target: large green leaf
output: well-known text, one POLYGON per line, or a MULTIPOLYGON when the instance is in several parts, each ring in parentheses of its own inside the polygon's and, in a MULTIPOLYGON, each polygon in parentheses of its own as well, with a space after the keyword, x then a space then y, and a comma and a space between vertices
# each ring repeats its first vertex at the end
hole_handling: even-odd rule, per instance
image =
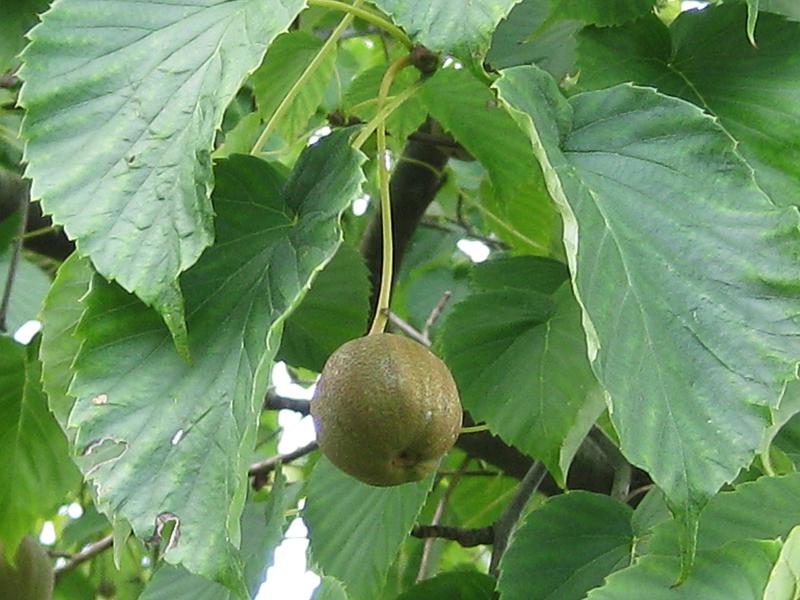
POLYGON ((758 183, 778 205, 800 204, 797 190, 800 186, 800 109, 800 23, 794 23, 772 14, 762 13, 757 28, 758 47, 754 48, 744 35, 745 6, 723 6, 684 13, 668 29, 655 16, 625 27, 610 29, 586 29, 580 35, 578 88, 583 90, 604 88, 625 81, 654 86, 664 93, 684 98, 700 106, 719 118, 719 123, 738 143, 738 150, 755 170, 758 183))
POLYGON ((397 600, 438 600, 442 599, 475 600, 492 600, 494 596, 495 581, 493 577, 477 572, 446 572, 419 583, 410 588, 398 597, 397 600))
POLYGON ((549 0, 524 0, 513 8, 507 19, 500 23, 494 33, 491 47, 485 59, 495 70, 526 64, 534 64, 547 71, 559 80, 571 71, 576 58, 577 42, 574 35, 583 25, 579 21, 548 19, 551 8, 549 0))
MULTIPOLYGON (((8 332, 13 333, 26 322, 37 318, 44 299, 51 284, 50 278, 42 269, 21 255, 17 263, 17 268, 12 285, 8 312, 6 316, 6 324, 8 332)), ((9 250, 4 253, 0 253, 0 297, 5 290, 8 271, 10 267, 12 254, 9 250)))
POLYGON ((6 336, 0 336, 0 538, 9 557, 13 556, 19 542, 41 519, 51 515, 64 500, 68 492, 79 483, 78 473, 69 460, 66 439, 47 407, 47 400, 40 383, 41 367, 36 359, 37 343, 25 348, 6 336))
MULTIPOLYGON (((286 521, 285 512, 294 496, 285 492, 285 478, 279 471, 267 503, 248 502, 242 515, 242 545, 241 552, 244 563, 246 582, 252 596, 256 592, 264 577, 268 560, 281 540, 286 521)), ((140 600, 235 600, 229 590, 200 576, 190 573, 183 568, 164 564, 156 573, 147 586, 140 600)))
POLYGON ((69 393, 77 398, 68 425, 76 430, 75 446, 86 477, 94 483, 100 508, 130 521, 137 536, 148 537, 158 521, 173 520, 179 529, 181 541, 166 553, 167 560, 233 587, 239 578, 235 549, 239 542, 239 517, 246 489, 245 464, 253 445, 257 413, 266 390, 269 366, 277 348, 281 324, 306 291, 315 273, 331 258, 340 242, 339 215, 360 192, 362 155, 350 148, 348 131, 341 131, 305 151, 287 182, 271 167, 254 157, 236 156, 218 164, 214 204, 217 215, 217 242, 181 280, 185 293, 193 363, 186 363, 171 346, 169 335, 157 315, 119 287, 96 276, 85 301, 86 311, 76 331, 84 344, 74 366, 76 374, 69 393))
POLYGON ((562 281, 568 276, 562 264, 531 257, 520 257, 515 259, 488 262, 476 269, 476 280, 481 281, 483 271, 507 269, 509 282, 500 285, 496 274, 492 274, 490 284, 457 305, 446 322, 441 340, 442 354, 457 381, 464 407, 479 421, 483 421, 507 442, 543 461, 559 483, 563 486, 569 465, 581 441, 605 406, 603 396, 589 364, 580 311, 568 283, 561 285, 554 292, 553 271, 557 271, 562 281))
POLYGON ((652 12, 658 0, 607 0, 601 3, 594 0, 551 0, 554 14, 560 18, 573 19, 589 24, 601 26, 619 25, 652 12))
POLYGON ((631 520, 633 512, 629 507, 607 496, 578 491, 548 499, 543 507, 531 513, 523 524, 514 534, 510 545, 502 560, 499 587, 503 600, 527 599, 532 600, 582 600, 589 590, 600 585, 607 575, 630 564, 633 539, 631 520))
POLYGON ((372 0, 375 5, 388 14, 409 34, 414 41, 434 51, 442 51, 459 55, 479 55, 487 48, 492 33, 497 25, 519 0, 483 0, 476 2, 469 0, 441 0, 434 2, 423 0, 372 0))
POLYGON ((31 27, 37 23, 37 14, 46 10, 49 4, 48 0, 8 0, 3 7, 3 16, 0 22, 0 76, 18 64, 17 54, 23 49, 26 42, 25 34, 31 27))
POLYGON ((628 85, 578 95, 565 102, 549 75, 533 67, 517 67, 506 72, 496 85, 529 134, 565 222, 565 241, 576 295, 582 306, 592 366, 608 394, 612 418, 627 459, 648 471, 686 524, 686 558, 691 556, 692 525, 705 501, 752 460, 769 420, 768 407, 776 408, 787 382, 797 377, 798 348, 799 216, 796 209, 777 209, 756 185, 751 171, 738 155, 733 142, 714 120, 692 104, 628 85))
POLYGON ((51 600, 54 586, 54 574, 50 559, 45 550, 35 541, 30 537, 26 537, 19 546, 16 551, 13 564, 6 560, 7 549, 0 542, 0 597, 5 599, 22 600, 51 600))
MULTIPOLYGON (((273 115, 281 102, 317 55, 323 44, 323 40, 307 32, 293 31, 282 35, 271 45, 262 65, 253 75, 254 96, 258 106, 258 112, 263 120, 268 121, 273 115)), ((310 118, 316 111, 324 95, 329 82, 334 73, 336 55, 335 51, 327 54, 317 66, 312 76, 305 80, 298 95, 293 100, 288 111, 278 125, 278 130, 287 141, 291 141, 302 133, 307 126, 310 118)))
POLYGON ((60 266, 55 279, 45 299, 41 317, 43 324, 40 358, 42 365, 42 383, 48 397, 50 409, 65 430, 67 426, 67 419, 74 401, 67 393, 73 374, 71 366, 80 349, 80 340, 73 335, 84 309, 79 299, 87 292, 93 272, 88 261, 74 253, 60 266))
POLYGON ((674 586, 680 571, 679 561, 676 557, 660 556, 644 556, 632 567, 611 575, 604 586, 589 593, 587 600, 717 600, 760 600, 773 566, 778 558, 781 545, 779 541, 758 541, 746 540, 730 544, 715 551, 698 553, 696 564, 689 578, 679 586, 674 586))
POLYGON ((548 195, 541 172, 532 152, 527 138, 514 121, 497 103, 491 90, 466 70, 443 69, 430 78, 420 92, 421 97, 431 115, 486 167, 501 206, 507 203, 525 204, 527 208, 525 228, 529 233, 529 252, 549 255, 551 239, 557 217, 557 213, 548 195))
POLYGON ((29 175, 33 180, 32 195, 77 244, 80 252, 90 257, 99 272, 137 294, 146 304, 156 304, 177 332, 184 318, 176 280, 178 275, 193 264, 213 239, 212 208, 208 198, 213 182, 210 155, 213 137, 228 104, 249 72, 258 66, 270 42, 291 23, 305 3, 301 0, 266 3, 260 0, 167 0, 127 0, 111 3, 94 0, 56 3, 30 35, 33 43, 26 49, 21 77, 26 81, 19 101, 27 110, 23 126, 29 175))
POLYGON ((367 269, 360 254, 348 245, 343 245, 315 280, 311 288, 297 309, 286 322, 278 357, 291 365, 321 372, 327 358, 342 344, 365 333, 369 316, 369 293, 370 287, 367 269))
POLYGON ((335 577, 344 583, 352 600, 371 600, 383 583, 402 542, 410 531, 421 509, 432 483, 431 477, 422 481, 391 487, 373 487, 360 482, 340 471, 323 457, 316 465, 309 478, 306 505, 303 512, 303 517, 309 529, 312 556, 324 573, 335 577))
MULTIPOLYGON (((733 491, 720 493, 711 500, 701 516, 698 532, 698 550, 713 550, 733 541, 747 539, 773 539, 779 537, 785 538, 793 527, 800 525, 800 504, 796 501, 800 494, 800 473, 779 477, 763 477, 755 481, 741 484, 733 491)), ((675 521, 669 521, 657 527, 649 546, 651 552, 659 554, 677 554, 679 550, 678 543, 679 530, 675 521)))

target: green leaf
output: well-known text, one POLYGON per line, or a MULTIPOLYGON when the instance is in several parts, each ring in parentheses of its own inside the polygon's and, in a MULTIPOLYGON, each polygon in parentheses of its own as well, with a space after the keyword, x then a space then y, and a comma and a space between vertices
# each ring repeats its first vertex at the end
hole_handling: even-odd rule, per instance
POLYGON ((412 528, 431 487, 432 479, 391 487, 373 487, 356 480, 340 471, 323 457, 316 465, 308 480, 307 498, 303 516, 309 530, 311 553, 324 574, 336 577, 347 587, 349 597, 354 600, 372 599, 380 588, 401 544, 412 528))
POLYGON ((768 468, 768 472, 772 475, 771 468, 770 452, 774 440, 781 430, 792 418, 800 412, 800 381, 789 382, 786 388, 783 396, 777 409, 772 409, 772 415, 771 424, 766 431, 759 451, 761 460, 768 468))
POLYGON ((771 14, 761 13, 758 23, 758 49, 751 46, 741 31, 745 18, 745 6, 721 6, 699 11, 684 12, 668 30, 655 16, 625 27, 612 29, 586 29, 579 36, 579 90, 597 89, 628 81, 655 87, 662 92, 689 100, 717 117, 722 128, 738 142, 737 149, 755 171, 756 180, 777 205, 800 204, 794 191, 800 188, 800 147, 795 143, 800 135, 800 105, 796 101, 800 91, 800 25, 771 14))
POLYGON ((347 600, 347 594, 342 584, 332 577, 325 576, 312 596, 312 600, 347 600))
MULTIPOLYGON (((380 85, 386 71, 386 64, 379 64, 360 73, 349 85, 343 99, 342 108, 348 116, 355 115, 365 122, 375 117, 377 110, 377 97, 380 85)), ((398 142, 402 146, 409 135, 414 132, 427 117, 427 111, 418 94, 414 94, 399 106, 386 120, 386 125, 392 140, 398 142)), ((394 96, 416 84, 420 83, 420 73, 414 69, 405 69, 397 73, 390 89, 390 95, 394 96)))
POLYGON ((397 597, 397 600, 439 600, 447 598, 462 600, 492 600, 494 594, 495 582, 494 578, 482 573, 474 572, 446 572, 424 581, 420 582, 397 597))
MULTIPOLYGON (((281 102, 317 55, 324 41, 317 36, 301 31, 294 31, 280 35, 270 47, 262 65, 252 76, 255 100, 262 120, 267 121, 272 117, 281 102)), ((292 102, 290 108, 278 125, 278 130, 287 141, 292 141, 304 132, 311 117, 319 106, 334 72, 336 54, 335 50, 325 55, 310 78, 304 82, 300 92, 292 102)))
POLYGON ((796 527, 788 536, 783 546, 779 557, 770 576, 762 600, 796 600, 800 591, 800 527, 796 527))
POLYGON ((147 305, 156 305, 178 335, 183 321, 182 304, 176 285, 178 275, 195 263, 214 236, 209 195, 213 182, 210 155, 214 133, 222 121, 223 111, 246 77, 261 61, 269 43, 292 22, 305 3, 301 0, 286 0, 277 4, 254 0, 192 0, 164 3, 147 0, 128 0, 111 4, 87 0, 56 3, 30 35, 32 42, 25 52, 21 76, 25 82, 19 102, 27 109, 22 131, 26 140, 27 175, 33 179, 32 195, 76 243, 81 254, 88 255, 99 272, 137 294, 147 305))
MULTIPOLYGON (((723 492, 711 499, 700 519, 697 544, 698 550, 715 550, 733 541, 748 539, 773 539, 779 537, 785 538, 793 527, 800 525, 800 504, 796 501, 800 494, 800 472, 780 477, 763 477, 755 481, 741 484, 733 491, 723 492)), ((657 527, 649 547, 651 552, 657 554, 677 554, 679 550, 678 536, 680 531, 676 522, 670 521, 657 527)))
MULTIPOLYGON (((442 353, 459 387, 462 403, 476 420, 485 422, 508 443, 544 462, 559 484, 564 485, 569 465, 580 443, 606 405, 587 358, 586 343, 581 325, 580 309, 567 282, 553 293, 553 271, 560 271, 561 281, 567 276, 562 264, 531 257, 521 257, 500 263, 509 270, 508 280, 514 281, 514 288, 501 285, 486 288, 455 306, 444 327, 441 340, 442 353)), ((490 261, 476 268, 476 277, 480 282, 482 269, 498 269, 490 261)), ((485 278, 496 284, 496 273, 485 278)))
POLYGON ((48 0, 11 0, 4 3, 2 20, 0 20, 0 76, 16 67, 19 62, 17 56, 26 44, 25 34, 38 20, 37 15, 47 9, 49 4, 48 0))
POLYGON ((628 85, 577 95, 567 104, 550 77, 532 66, 507 70, 497 84, 503 99, 517 110, 516 116, 528 131, 565 222, 564 239, 594 370, 605 389, 612 407, 611 416, 628 460, 649 472, 685 525, 685 566, 692 554, 693 527, 700 509, 717 490, 753 459, 768 424, 768 408, 776 408, 787 382, 797 377, 798 305, 798 214, 796 209, 777 209, 756 185, 751 171, 738 155, 732 141, 714 120, 689 103, 628 85))
POLYGON ((185 292, 193 363, 189 364, 176 353, 157 315, 118 287, 95 276, 77 332, 83 343, 74 367, 77 372, 69 393, 77 398, 68 425, 77 430, 74 445, 86 477, 94 483, 99 509, 129 521, 138 537, 149 537, 159 521, 175 521, 181 542, 166 552, 166 561, 233 587, 241 579, 235 551, 239 538, 239 517, 246 489, 246 462, 254 443, 255 426, 283 321, 305 292, 316 272, 332 257, 342 238, 338 222, 342 212, 361 191, 363 155, 349 147, 349 131, 342 131, 305 150, 287 182, 269 165, 253 157, 237 156, 218 163, 214 204, 217 215, 217 242, 181 280, 185 292))
POLYGON ((559 81, 572 70, 576 57, 577 41, 574 36, 584 25, 578 21, 573 20, 559 21, 548 17, 551 9, 549 0, 524 0, 513 8, 507 19, 500 23, 494 33, 490 50, 487 54, 486 61, 494 69, 500 69, 527 64, 535 64, 553 75, 559 81))
POLYGON ((689 578, 682 585, 674 586, 680 571, 679 559, 673 557, 661 556, 644 556, 632 567, 611 575, 604 586, 589 593, 586 600, 700 600, 755 600, 760 599, 771 570, 778 557, 781 544, 777 541, 759 541, 745 540, 733 543, 715 551, 698 553, 696 564, 689 578))
MULTIPOLYGON (((242 558, 245 564, 245 578, 252 597, 264 579, 266 569, 272 558, 272 554, 281 540, 286 523, 285 513, 293 496, 285 493, 285 478, 279 471, 266 504, 253 502, 247 504, 242 515, 242 558)), ((235 596, 223 587, 200 576, 192 574, 183 568, 170 565, 165 565, 156 572, 139 600, 234 600, 235 596)))
POLYGON ((482 54, 488 46, 491 35, 497 25, 519 0, 483 0, 476 2, 469 0, 440 0, 435 3, 423 0, 372 0, 375 5, 392 17, 394 21, 408 33, 414 42, 421 44, 436 52, 440 51, 463 56, 477 56, 482 54))
MULTIPOLYGON (((37 318, 44 299, 49 289, 51 282, 47 274, 40 268, 23 256, 19 256, 12 286, 10 300, 6 320, 7 331, 12 334, 26 322, 37 318)), ((0 298, 4 292, 7 281, 7 275, 11 265, 11 258, 12 252, 9 250, 4 253, 0 253, 0 298)))
MULTIPOLYGON (((17 600, 51 600, 54 586, 54 574, 50 559, 44 549, 30 537, 25 537, 17 549, 13 565, 6 561, 5 556, 9 549, 0 544, 0 597, 17 600)), ((3 541, 8 544, 8 539, 3 541)))
POLYGON ((40 385, 41 368, 35 357, 38 349, 35 343, 27 347, 21 346, 8 337, 0 337, 0 537, 10 558, 19 543, 41 519, 51 515, 64 500, 66 494, 78 484, 77 471, 67 458, 68 452, 63 433, 48 410, 46 397, 40 385))
POLYGON ((631 524, 632 510, 627 506, 607 496, 579 491, 574 491, 548 500, 543 507, 531 513, 521 527, 514 533, 510 545, 501 562, 499 588, 504 600, 526 599, 533 600, 582 600, 589 590, 600 585, 607 575, 630 564, 633 535, 631 524))
POLYGON ((622 24, 653 12, 657 0, 610 0, 600 3, 595 0, 552 0, 554 15, 559 18, 579 20, 587 24, 597 25, 602 27, 622 24))
POLYGON ((297 309, 286 322, 278 357, 293 366, 306 368, 320 373, 327 358, 342 344, 365 333, 369 317, 369 295, 370 291, 369 276, 361 255, 349 245, 342 245, 332 260, 321 272, 297 309))
POLYGON ((501 205, 513 201, 525 203, 528 207, 526 224, 535 234, 528 239, 532 252, 547 255, 550 251, 550 240, 557 217, 557 213, 549 197, 542 175, 525 134, 503 108, 498 106, 492 91, 466 70, 442 69, 427 81, 420 94, 431 115, 486 167, 501 205))
POLYGON ((45 299, 42 314, 43 329, 40 351, 40 359, 42 363, 42 383, 48 397, 49 407, 65 431, 67 427, 67 419, 75 400, 67 393, 73 374, 71 366, 80 348, 80 340, 73 335, 84 309, 79 299, 87 292, 93 272, 88 260, 82 258, 74 252, 59 268, 54 281, 45 299))

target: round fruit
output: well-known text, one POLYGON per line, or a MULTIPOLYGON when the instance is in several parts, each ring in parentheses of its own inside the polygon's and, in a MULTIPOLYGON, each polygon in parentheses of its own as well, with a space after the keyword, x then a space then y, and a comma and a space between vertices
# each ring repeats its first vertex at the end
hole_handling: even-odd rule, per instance
POLYGON ((446 365, 425 347, 411 339, 396 335, 380 333, 349 341, 336 350, 326 362, 311 403, 311 409, 320 448, 330 461, 347 473, 366 483, 377 486, 391 486, 422 479, 435 470, 441 457, 455 442, 461 428, 462 411, 455 383, 446 365))

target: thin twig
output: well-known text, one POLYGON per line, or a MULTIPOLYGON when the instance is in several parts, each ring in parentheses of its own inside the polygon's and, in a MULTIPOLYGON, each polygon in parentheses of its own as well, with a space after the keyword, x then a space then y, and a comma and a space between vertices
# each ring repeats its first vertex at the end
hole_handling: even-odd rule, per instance
POLYGON ((447 289, 435 306, 426 320, 421 334, 428 340, 430 339, 430 330, 440 316, 447 303, 452 296, 452 292, 447 289))
POLYGON ((464 547, 472 547, 484 544, 491 544, 493 541, 493 530, 492 526, 480 528, 465 528, 437 525, 417 525, 412 529, 411 536, 419 538, 439 538, 455 541, 464 547))
POLYGON ((423 345, 430 346, 431 342, 427 337, 407 322, 392 312, 389 312, 389 322, 409 337, 423 345))
POLYGON ((263 407, 268 410, 291 410, 304 416, 310 414, 310 402, 306 400, 293 399, 277 395, 273 389, 269 389, 266 395, 263 407))
POLYGON ((538 489, 547 472, 544 466, 540 461, 536 461, 530 468, 518 486, 516 491, 509 504, 505 510, 492 526, 494 542, 489 571, 491 575, 497 577, 499 564, 502 557, 508 545, 509 538, 519 519, 524 508, 532 496, 538 489))
POLYGON ((6 321, 10 303, 11 293, 18 264, 22 249, 24 232, 27 226, 28 208, 28 193, 26 189, 20 196, 20 221, 18 227, 17 237, 13 246, 2 299, 0 302, 0 332, 7 332, 7 325, 6 321))
POLYGON ((291 452, 275 456, 253 464, 248 468, 248 475, 254 478, 252 484, 254 489, 258 490, 266 485, 267 475, 272 471, 280 464, 285 464, 297 459, 310 453, 318 448, 318 443, 314 441, 291 452))
MULTIPOLYGON (((460 480, 461 475, 471 461, 471 457, 466 456, 459 465, 454 475, 445 489, 438 503, 432 518, 431 526, 438 526, 442 519, 447 508, 448 503, 453 492, 460 480)), ((428 577, 435 538, 428 538, 425 541, 418 571, 416 582, 422 581, 428 577)))
POLYGON ((75 568, 81 564, 92 559, 104 551, 112 547, 113 543, 113 535, 109 535, 85 547, 62 564, 55 567, 54 572, 56 579, 65 573, 75 568))

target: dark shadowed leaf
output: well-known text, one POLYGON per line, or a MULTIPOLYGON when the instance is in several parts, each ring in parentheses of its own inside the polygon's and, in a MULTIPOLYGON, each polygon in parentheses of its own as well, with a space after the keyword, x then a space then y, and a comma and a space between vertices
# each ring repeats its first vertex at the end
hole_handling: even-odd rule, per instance
POLYGON ((279 352, 277 358, 293 366, 306 368, 320 373, 325 362, 332 352, 348 340, 361 336, 366 332, 369 315, 369 292, 370 288, 367 269, 360 254, 349 245, 342 245, 335 256, 321 272, 297 309, 286 322, 279 352))
POLYGON ((444 599, 471 600, 490 600, 494 597, 495 579, 485 574, 476 572, 446 572, 424 581, 418 583, 397 597, 397 600, 437 600, 444 599))
POLYGON ((54 576, 51 560, 43 548, 30 537, 25 537, 17 548, 12 565, 6 558, 7 550, 0 542, 0 598, 18 600, 51 600, 54 586, 54 576))
POLYGON ((528 516, 525 522, 514 534, 510 545, 502 560, 499 587, 503 600, 582 600, 588 591, 601 584, 607 575, 630 564, 633 539, 631 520, 633 512, 629 507, 607 496, 578 491, 552 498, 528 516))
POLYGON ((36 357, 38 343, 25 347, 4 336, 0 336, 0 537, 10 558, 21 540, 44 517, 52 515, 79 481, 78 473, 69 459, 66 439, 47 406, 47 399, 41 387, 41 367, 36 357))
POLYGON ((362 483, 339 470, 323 457, 316 465, 309 478, 307 499, 303 517, 310 531, 311 549, 312 556, 324 573, 335 577, 345 584, 350 600, 371 600, 382 585, 402 542, 409 533, 421 509, 433 479, 391 487, 375 487, 362 483))
POLYGON ((533 257, 520 257, 498 261, 490 261, 476 268, 477 287, 482 289, 457 305, 445 323, 441 339, 442 353, 458 384, 462 402, 476 420, 483 421, 507 442, 544 462, 557 481, 563 485, 571 461, 581 441, 605 406, 602 394, 589 364, 580 311, 568 283, 562 283, 567 274, 565 267, 559 263, 533 257), (501 276, 503 267, 508 269, 507 275, 501 276), (554 284, 559 275, 562 285, 554 284))

